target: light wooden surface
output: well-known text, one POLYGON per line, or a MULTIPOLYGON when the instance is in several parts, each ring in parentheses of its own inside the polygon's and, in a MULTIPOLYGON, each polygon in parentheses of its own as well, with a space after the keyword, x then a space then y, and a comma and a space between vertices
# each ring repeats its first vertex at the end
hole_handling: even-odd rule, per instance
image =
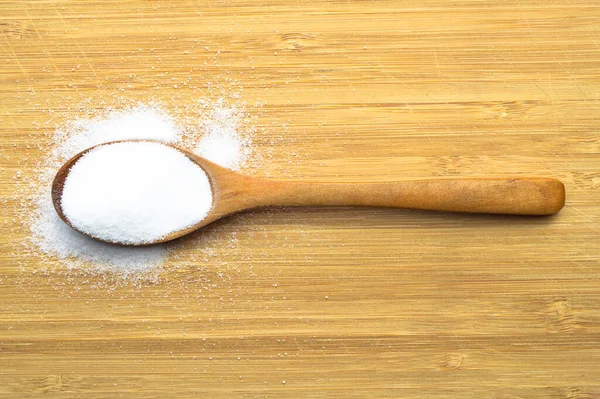
POLYGON ((0 397, 147 398, 185 397, 358 398, 600 398, 600 2, 591 0, 471 1, 261 1, 113 1, 48 1, 0 1, 0 191, 3 201, 0 242, 0 397), (17 170, 26 178, 36 173, 37 148, 60 123, 116 103, 118 98, 145 101, 155 99, 180 116, 200 97, 237 91, 255 119, 257 152, 270 153, 258 174, 305 179, 380 180, 411 177, 517 173, 556 177, 566 184, 567 205, 557 216, 548 218, 489 217, 386 210, 325 209, 261 212, 231 218, 184 242, 158 283, 137 287, 63 270, 41 273, 39 262, 21 256, 18 247, 28 233, 15 219, 21 193, 14 188, 17 170))

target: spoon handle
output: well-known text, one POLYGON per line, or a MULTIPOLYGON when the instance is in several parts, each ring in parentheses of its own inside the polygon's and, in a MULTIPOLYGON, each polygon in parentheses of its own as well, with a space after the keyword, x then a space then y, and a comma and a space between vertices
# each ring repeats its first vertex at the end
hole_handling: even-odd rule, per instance
POLYGON ((439 178, 390 182, 350 183, 309 182, 262 180, 258 184, 263 194, 263 205, 293 205, 302 206, 319 205, 342 206, 375 206, 425 210, 480 213, 524 215, 548 215, 556 213, 564 206, 565 196, 564 185, 556 179, 539 177, 479 178, 439 178))

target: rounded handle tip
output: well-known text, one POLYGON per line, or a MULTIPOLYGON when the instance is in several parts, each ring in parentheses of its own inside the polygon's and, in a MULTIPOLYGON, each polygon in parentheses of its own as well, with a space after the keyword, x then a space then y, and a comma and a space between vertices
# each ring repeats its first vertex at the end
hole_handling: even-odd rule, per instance
POLYGON ((565 185, 560 181, 556 179, 549 179, 548 184, 549 186, 547 198, 548 200, 547 207, 548 205, 548 215, 554 214, 561 210, 564 207, 566 199, 566 194, 565 185))

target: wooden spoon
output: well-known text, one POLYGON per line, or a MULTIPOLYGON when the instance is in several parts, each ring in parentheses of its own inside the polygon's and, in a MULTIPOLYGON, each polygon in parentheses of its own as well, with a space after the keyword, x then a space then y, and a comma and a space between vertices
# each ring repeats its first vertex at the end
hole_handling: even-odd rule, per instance
MULTIPOLYGON (((229 170, 181 148, 171 146, 184 154, 203 169, 209 177, 213 194, 213 205, 206 218, 191 227, 171 233, 161 239, 143 245, 155 244, 172 240, 190 233, 224 216, 257 207, 285 205, 290 206, 368 206, 440 211, 518 215, 552 215, 564 207, 565 197, 564 185, 556 179, 543 177, 473 177, 439 178, 378 182, 352 182, 348 183, 276 180, 251 177, 229 170)), ((62 220, 74 228, 62 211, 61 199, 65 181, 70 169, 81 156, 95 147, 91 147, 68 160, 57 173, 52 185, 52 197, 55 208, 62 220)))

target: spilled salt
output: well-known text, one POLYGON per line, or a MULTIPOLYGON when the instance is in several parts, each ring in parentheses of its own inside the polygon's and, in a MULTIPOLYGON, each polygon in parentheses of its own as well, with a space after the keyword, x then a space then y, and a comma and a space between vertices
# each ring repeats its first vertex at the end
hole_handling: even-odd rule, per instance
POLYGON ((203 135, 195 147, 194 152, 203 157, 222 166, 234 170, 239 170, 244 167, 247 160, 251 155, 252 150, 251 141, 248 137, 243 137, 239 134, 242 117, 240 110, 234 107, 226 107, 219 100, 210 112, 208 116, 201 121, 201 126, 203 131, 203 135))
POLYGON ((171 143, 179 142, 183 130, 177 123, 174 118, 159 108, 151 105, 140 105, 127 110, 110 112, 104 117, 76 120, 55 132, 53 153, 50 161, 56 161, 67 160, 79 152, 96 145, 108 142, 122 140, 153 140, 171 143))
POLYGON ((206 216, 212 204, 212 194, 209 180, 205 171, 179 151, 162 143, 134 141, 97 146, 83 155, 71 168, 65 182, 61 202, 62 211, 76 229, 96 238, 110 242, 126 244, 147 244, 161 239, 171 233, 187 228, 200 221, 206 216))
POLYGON ((241 122, 244 116, 240 109, 228 105, 221 100, 213 103, 200 102, 201 116, 198 123, 184 126, 158 106, 144 104, 118 111, 108 112, 100 117, 79 119, 67 123, 53 134, 47 156, 37 170, 38 174, 31 183, 33 199, 31 207, 23 210, 30 214, 26 220, 30 230, 30 236, 25 248, 34 256, 44 260, 43 264, 57 263, 69 269, 77 269, 95 273, 111 272, 122 276, 135 278, 157 270, 168 261, 172 246, 158 245, 143 247, 127 247, 105 243, 88 237, 75 231, 63 222, 55 211, 51 197, 51 183, 58 169, 69 159, 85 149, 110 141, 140 139, 149 139, 177 145, 204 155, 210 152, 207 144, 202 145, 202 138, 209 136, 215 137, 218 142, 225 143, 229 139, 232 146, 238 149, 224 158, 222 152, 210 157, 213 162, 232 169, 241 168, 251 153, 249 134, 253 131, 247 129, 241 122))

